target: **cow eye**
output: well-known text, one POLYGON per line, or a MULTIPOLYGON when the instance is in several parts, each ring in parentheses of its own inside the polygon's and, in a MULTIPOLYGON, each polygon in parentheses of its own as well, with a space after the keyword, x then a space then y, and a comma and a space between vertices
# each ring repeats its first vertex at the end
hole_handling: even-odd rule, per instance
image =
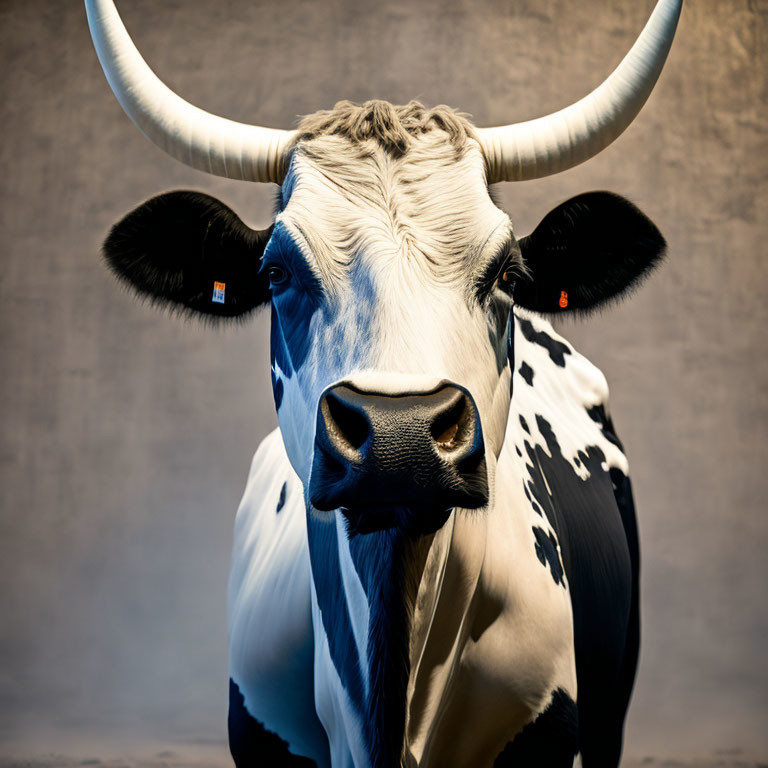
POLYGON ((268 266, 267 275, 269 280, 270 286, 278 286, 284 284, 288 279, 288 274, 286 270, 281 267, 276 265, 268 266))
POLYGON ((519 276, 519 267, 517 253, 510 244, 505 244, 489 262, 485 268, 484 273, 478 278, 477 287, 477 294, 481 304, 487 302, 494 291, 499 290, 511 296, 516 281, 519 276))
POLYGON ((514 289, 515 283, 519 274, 515 264, 507 264, 498 272, 497 285, 501 290, 511 294, 514 289))

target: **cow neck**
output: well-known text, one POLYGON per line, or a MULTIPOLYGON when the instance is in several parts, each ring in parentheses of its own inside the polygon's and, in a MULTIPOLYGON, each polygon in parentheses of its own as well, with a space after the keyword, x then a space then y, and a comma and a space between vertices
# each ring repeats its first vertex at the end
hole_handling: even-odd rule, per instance
POLYGON ((487 525, 487 517, 456 509, 443 528, 436 533, 428 551, 414 606, 410 642, 406 747, 410 760, 416 765, 429 750, 431 741, 439 728, 443 715, 443 706, 450 698, 464 649, 472 631, 472 618, 479 593, 480 577, 485 554, 487 525))

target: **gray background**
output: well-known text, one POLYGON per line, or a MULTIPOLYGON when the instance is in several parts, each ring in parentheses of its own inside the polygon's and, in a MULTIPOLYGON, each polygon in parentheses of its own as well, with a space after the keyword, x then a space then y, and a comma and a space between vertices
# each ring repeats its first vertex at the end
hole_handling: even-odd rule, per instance
MULTIPOLYGON (((226 663, 225 592, 233 518, 253 450, 276 421, 268 385, 267 314, 239 327, 217 332, 159 314, 119 290, 97 255, 104 233, 125 211, 164 189, 197 188, 221 197, 255 227, 269 223, 273 189, 204 176, 173 161, 147 142, 122 113, 97 63, 79 1, 5 0, 0 5, 0 223, 0 332, 2 339, 0 478, 0 754, 54 750, 83 754, 98 744, 198 744, 225 761, 226 663)), ((656 221, 669 240, 669 262, 631 302, 563 331, 609 377, 614 414, 632 464, 643 546, 644 635, 641 666, 628 728, 628 755, 768 757, 766 634, 766 496, 768 261, 766 251, 766 0, 688 0, 668 63, 648 105, 625 135, 590 163, 554 178, 499 188, 519 233, 527 233, 554 204, 583 190, 607 188, 632 198, 656 221)), ((652 0, 393 0, 281 0, 121 0, 119 8, 140 49, 162 78, 188 100, 217 114, 271 126, 290 127, 298 116, 346 98, 447 103, 472 113, 480 126, 526 119, 560 108, 599 84, 627 51, 650 14, 652 0)))

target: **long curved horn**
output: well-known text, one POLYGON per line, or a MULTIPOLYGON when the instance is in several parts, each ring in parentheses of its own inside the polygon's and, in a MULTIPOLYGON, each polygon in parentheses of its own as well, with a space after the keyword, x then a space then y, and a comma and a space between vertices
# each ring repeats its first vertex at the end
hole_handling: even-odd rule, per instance
POLYGON ((493 128, 476 129, 485 158, 489 183, 535 179, 567 170, 591 158, 613 142, 629 125, 643 106, 658 78, 672 43, 683 0, 659 0, 649 20, 632 48, 612 74, 590 94, 570 106, 552 114, 530 121, 493 128))
POLYGON ((89 26, 98 57, 111 88, 124 110, 142 132, 159 147, 178 160, 199 170, 234 179, 278 183, 282 180, 284 155, 294 132, 244 124, 213 115, 188 103, 172 91, 153 73, 136 48, 126 30, 112 0, 85 0, 89 26))

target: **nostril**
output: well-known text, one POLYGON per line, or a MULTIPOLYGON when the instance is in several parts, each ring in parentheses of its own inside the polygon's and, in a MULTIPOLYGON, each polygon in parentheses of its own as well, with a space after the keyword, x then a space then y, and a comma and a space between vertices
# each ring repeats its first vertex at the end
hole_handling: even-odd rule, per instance
POLYGON ((458 424, 456 423, 449 427, 442 433, 435 438, 438 447, 444 450, 449 451, 455 450, 458 446, 457 442, 458 428, 458 424))
POLYGON ((467 414, 467 400, 464 394, 458 390, 454 390, 455 394, 441 411, 435 417, 430 430, 437 447, 442 451, 451 452, 456 450, 463 445, 466 440, 467 414))
POLYGON ((368 422, 364 415, 351 404, 346 402, 334 392, 328 392, 324 399, 325 420, 328 431, 336 438, 334 442, 343 444, 357 450, 361 448, 368 438, 370 430, 368 422))

